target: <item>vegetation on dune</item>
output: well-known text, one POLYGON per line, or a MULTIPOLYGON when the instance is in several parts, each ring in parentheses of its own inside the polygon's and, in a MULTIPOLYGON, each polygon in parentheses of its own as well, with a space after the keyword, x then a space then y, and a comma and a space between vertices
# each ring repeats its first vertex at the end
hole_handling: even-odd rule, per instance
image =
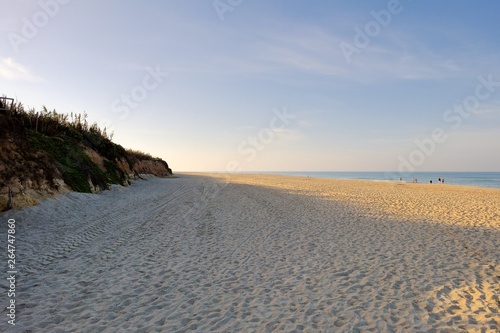
MULTIPOLYGON (((60 135, 52 137, 28 129, 28 139, 33 148, 40 150, 44 150, 50 154, 54 159, 58 167, 62 172, 63 178, 66 184, 76 191, 81 192, 91 192, 90 184, 87 179, 90 179, 92 183, 103 188, 107 188, 107 183, 112 182, 110 177, 106 177, 105 173, 89 158, 79 146, 77 142, 64 135, 60 135)), ((118 179, 113 179, 115 183, 121 183, 118 179)))
POLYGON ((144 170, 140 165, 145 161, 153 161, 161 164, 165 168, 164 173, 171 174, 168 164, 159 158, 155 158, 148 154, 139 151, 127 150, 121 146, 112 142, 112 134, 107 133, 106 128, 102 129, 95 123, 90 125, 87 120, 87 114, 60 114, 55 111, 49 111, 44 107, 42 112, 37 112, 33 109, 27 111, 21 103, 14 103, 9 107, 0 110, 0 192, 14 178, 21 182, 28 180, 36 183, 47 182, 59 177, 74 191, 83 192, 91 192, 93 187, 103 189, 109 188, 110 184, 128 185, 129 181, 129 173, 137 174, 144 170))

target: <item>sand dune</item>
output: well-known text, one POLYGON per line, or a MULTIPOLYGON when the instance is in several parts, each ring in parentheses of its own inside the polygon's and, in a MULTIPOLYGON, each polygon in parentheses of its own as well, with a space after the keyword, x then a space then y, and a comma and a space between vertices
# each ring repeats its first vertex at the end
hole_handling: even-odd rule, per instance
MULTIPOLYGON (((389 331, 497 332, 500 327, 500 191, 447 185, 409 184, 248 175, 183 175, 178 178, 138 181, 129 188, 114 187, 112 191, 91 195, 70 193, 44 202, 40 205, 0 215, 1 219, 15 218, 17 223, 18 287, 16 332, 102 332, 265 331, 389 331)), ((10 329, 3 310, 0 331, 10 329)), ((1 233, 7 234, 2 222, 1 233)))

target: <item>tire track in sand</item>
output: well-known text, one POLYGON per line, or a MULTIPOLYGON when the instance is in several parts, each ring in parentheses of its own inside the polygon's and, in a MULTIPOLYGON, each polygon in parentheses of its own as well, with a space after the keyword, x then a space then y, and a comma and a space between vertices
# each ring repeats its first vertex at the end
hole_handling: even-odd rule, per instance
MULTIPOLYGON (((90 252, 100 252, 108 255, 114 252, 134 235, 140 227, 151 222, 151 216, 163 209, 172 201, 180 197, 189 189, 188 182, 179 182, 179 184, 173 184, 172 179, 167 179, 165 183, 161 182, 159 187, 156 183, 154 187, 142 186, 132 190, 141 192, 136 195, 143 198, 146 193, 144 200, 129 200, 135 197, 128 195, 123 196, 130 199, 101 216, 94 217, 90 216, 87 220, 85 225, 73 232, 63 239, 54 239, 48 251, 38 250, 39 254, 32 257, 26 257, 19 266, 19 270, 27 277, 33 274, 38 274, 60 260, 74 257, 90 246, 90 252), (163 192, 158 190, 166 184, 163 192), (108 243, 111 238, 117 240, 108 243), (146 218, 143 217, 146 211, 146 218)), ((57 230, 53 230, 47 234, 57 236, 57 230)))

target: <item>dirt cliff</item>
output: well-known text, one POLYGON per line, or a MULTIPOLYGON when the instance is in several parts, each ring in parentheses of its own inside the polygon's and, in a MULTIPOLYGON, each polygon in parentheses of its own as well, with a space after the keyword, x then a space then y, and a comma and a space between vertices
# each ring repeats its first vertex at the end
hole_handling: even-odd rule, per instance
POLYGON ((95 124, 89 126, 86 120, 86 115, 65 115, 47 111, 38 113, 33 110, 26 111, 19 102, 7 109, 0 109, 0 211, 23 206, 36 204, 40 199, 71 191, 92 192, 108 189, 111 184, 129 185, 131 180, 146 174, 162 177, 172 176, 172 171, 166 162, 159 158, 155 158, 145 153, 125 149, 121 146, 112 142, 109 135, 95 124))

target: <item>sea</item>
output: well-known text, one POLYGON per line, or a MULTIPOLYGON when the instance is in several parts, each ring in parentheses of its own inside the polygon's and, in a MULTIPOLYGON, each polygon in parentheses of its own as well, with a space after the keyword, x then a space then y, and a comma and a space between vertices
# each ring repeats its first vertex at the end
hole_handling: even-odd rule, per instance
POLYGON ((438 179, 444 179, 445 184, 485 187, 492 188, 500 188, 500 172, 418 172, 402 174, 398 172, 322 172, 314 171, 310 172, 302 171, 297 171, 293 172, 287 171, 278 172, 274 171, 260 172, 263 174, 273 174, 295 176, 307 176, 317 178, 326 178, 347 179, 360 180, 406 182, 412 183, 416 179, 418 183, 428 183, 439 184, 438 179))

